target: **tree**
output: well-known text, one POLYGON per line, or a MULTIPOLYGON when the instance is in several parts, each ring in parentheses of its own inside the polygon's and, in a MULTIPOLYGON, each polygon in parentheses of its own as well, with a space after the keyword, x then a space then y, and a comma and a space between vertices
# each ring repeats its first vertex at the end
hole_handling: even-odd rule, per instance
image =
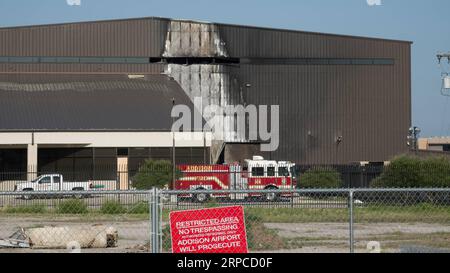
MULTIPOLYGON (((173 180, 173 166, 171 162, 166 160, 146 160, 143 164, 139 169, 137 173, 132 179, 132 184, 136 189, 141 190, 148 190, 154 187, 158 188, 162 188, 169 185, 173 180)), ((177 179, 181 176, 181 172, 177 169, 175 173, 175 178, 177 179)))
POLYGON ((402 156, 393 160, 389 166, 387 166, 381 176, 372 182, 372 187, 381 188, 419 188, 442 187, 450 187, 450 161, 443 157, 434 157, 422 159, 416 157, 402 156))
POLYGON ((319 167, 310 169, 300 176, 299 183, 299 188, 305 188, 303 189, 314 188, 338 188, 342 186, 342 181, 339 173, 335 170, 331 168, 319 167))
POLYGON ((393 160, 390 165, 386 167, 384 171, 380 177, 374 181, 372 187, 379 187, 396 188, 417 187, 422 184, 423 178, 423 173, 421 169, 421 160, 418 158, 405 156, 401 156, 393 160))

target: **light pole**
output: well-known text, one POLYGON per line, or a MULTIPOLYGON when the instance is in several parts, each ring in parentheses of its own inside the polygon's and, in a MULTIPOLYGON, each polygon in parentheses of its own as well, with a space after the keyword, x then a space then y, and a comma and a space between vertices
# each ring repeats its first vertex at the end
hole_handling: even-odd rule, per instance
MULTIPOLYGON (((176 165, 176 161, 175 157, 176 155, 175 148, 176 150, 175 137, 175 132, 172 128, 172 149, 172 187, 170 188, 175 189, 175 183, 176 165)), ((172 106, 175 107, 175 98, 173 98, 172 101, 172 106)), ((172 117, 172 126, 175 122, 175 119, 176 118, 172 117)))
POLYGON ((421 134, 421 129, 418 127, 414 126, 409 129, 408 141, 407 143, 410 148, 414 151, 417 152, 418 150, 418 139, 420 132, 421 134))
POLYGON ((439 53, 437 56, 442 72, 441 71, 442 81, 441 94, 445 96, 450 96, 450 73, 449 69, 450 61, 450 52, 448 53, 439 53), (443 61, 443 59, 448 61, 448 65, 446 66, 443 61))

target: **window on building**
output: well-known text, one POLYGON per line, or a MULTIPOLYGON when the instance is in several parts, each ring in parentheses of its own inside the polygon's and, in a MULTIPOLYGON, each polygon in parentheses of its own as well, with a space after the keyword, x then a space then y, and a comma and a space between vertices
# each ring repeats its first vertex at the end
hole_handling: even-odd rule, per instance
POLYGON ((104 59, 103 58, 95 57, 82 57, 84 58, 80 58, 79 61, 81 63, 95 64, 99 64, 104 62, 104 59))
POLYGON ((134 176, 137 172, 139 168, 144 162, 150 158, 150 148, 129 148, 128 159, 128 163, 129 175, 130 177, 134 176))
POLYGON ((117 156, 122 156, 120 157, 128 156, 129 154, 129 149, 127 148, 118 148, 117 151, 117 156))
POLYGON ((55 57, 41 57, 40 60, 41 63, 57 63, 57 58, 55 57))
POLYGON ((352 61, 350 60, 352 59, 330 59, 329 62, 330 65, 350 65, 352 61))
POLYGON ((329 59, 309 59, 308 62, 308 64, 313 65, 328 65, 329 63, 329 59))
MULTIPOLYGON (((0 181, 9 180, 26 180, 27 174, 27 149, 0 149, 0 181)), ((36 166, 30 166, 34 172, 36 170, 36 166)))
POLYGON ((191 162, 191 149, 189 148, 183 148, 177 147, 176 150, 175 156, 176 164, 190 164, 191 162))
POLYGON ((126 58, 112 57, 106 57, 108 58, 103 58, 103 62, 105 63, 116 64, 127 63, 127 59, 126 58))
POLYGON ((138 64, 143 63, 148 63, 150 62, 150 58, 127 58, 126 61, 128 63, 138 64))
POLYGON ((359 58, 355 59, 323 58, 240 58, 213 58, 209 57, 199 58, 177 58, 133 57, 86 57, 64 56, 57 57, 47 56, 37 56, 33 57, 17 56, 0 56, 0 63, 75 63, 98 64, 123 64, 127 63, 132 64, 162 63, 162 62, 184 64, 199 64, 222 63, 265 65, 391 65, 395 64, 395 60, 387 58, 359 58))
POLYGON ((393 65, 395 61, 392 59, 374 59, 373 62, 374 65, 393 65))
POLYGON ((33 57, 9 57, 9 62, 12 63, 35 63, 39 62, 39 58, 33 57))
POLYGON ((58 63, 78 63, 80 62, 80 58, 74 57, 58 57, 57 60, 58 63))
POLYGON ((373 60, 371 59, 352 59, 352 64, 355 65, 373 65, 373 60))
POLYGON ((162 148, 156 147, 150 149, 150 158, 154 160, 172 160, 172 148, 162 148))

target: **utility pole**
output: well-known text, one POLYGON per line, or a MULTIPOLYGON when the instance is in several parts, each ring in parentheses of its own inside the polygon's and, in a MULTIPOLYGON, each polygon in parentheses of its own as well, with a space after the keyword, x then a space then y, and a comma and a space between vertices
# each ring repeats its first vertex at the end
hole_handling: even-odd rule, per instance
POLYGON ((203 130, 203 152, 204 160, 203 160, 205 165, 207 164, 206 153, 206 133, 204 129, 203 130))
MULTIPOLYGON (((175 148, 176 150, 175 136, 175 132, 176 131, 172 130, 172 169, 172 189, 175 189, 175 185, 176 163, 176 155, 175 148)), ((172 101, 172 105, 174 108, 175 104, 175 98, 173 98, 172 101)), ((175 122, 175 120, 173 116, 172 119, 172 126, 175 122)))

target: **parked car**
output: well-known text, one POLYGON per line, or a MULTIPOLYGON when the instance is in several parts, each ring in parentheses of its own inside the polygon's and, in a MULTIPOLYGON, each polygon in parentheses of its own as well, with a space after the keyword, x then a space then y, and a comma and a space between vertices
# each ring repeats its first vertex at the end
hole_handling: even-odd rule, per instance
MULTIPOLYGON (((94 188, 93 182, 72 182, 64 181, 63 175, 59 174, 48 174, 46 175, 42 175, 32 181, 20 183, 16 184, 15 189, 16 192, 59 192, 78 191, 76 192, 84 191, 88 191, 94 188)), ((21 195, 25 199, 32 199, 33 195, 21 195)), ((73 197, 77 198, 81 198, 84 196, 79 194, 74 194, 73 197)))

